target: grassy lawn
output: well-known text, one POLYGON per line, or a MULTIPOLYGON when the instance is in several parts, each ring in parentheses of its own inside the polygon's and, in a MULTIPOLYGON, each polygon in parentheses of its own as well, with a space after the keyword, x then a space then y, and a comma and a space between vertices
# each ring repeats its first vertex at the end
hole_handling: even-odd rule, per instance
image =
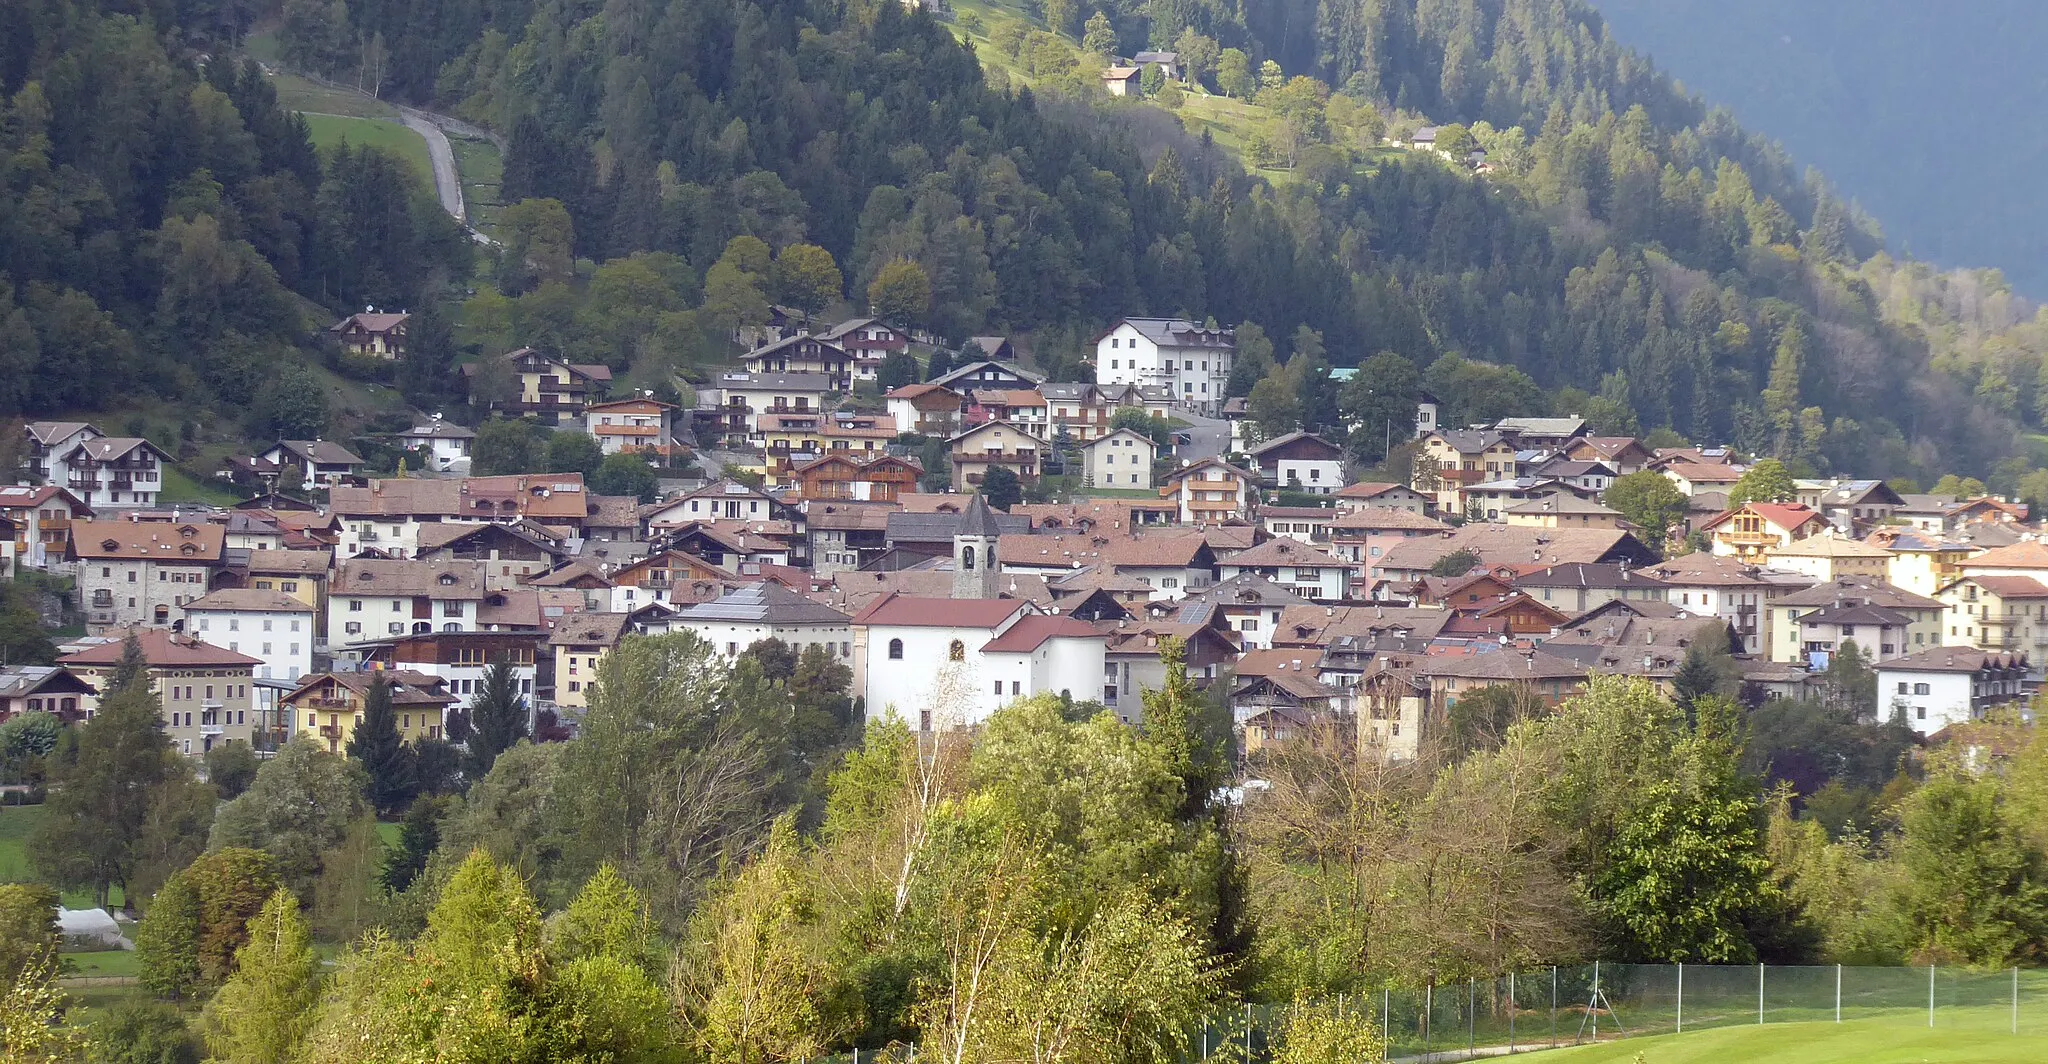
POLYGON ((486 235, 495 237, 496 220, 504 205, 501 190, 503 162, 497 147, 491 141, 449 136, 450 143, 463 189, 469 225, 486 235))
POLYGON ((2048 1038, 1984 1030, 1955 1030, 1872 1021, 1847 1023, 1777 1024, 1718 1029, 1695 1033, 1623 1040, 1598 1045, 1543 1052, 1538 1059, 1566 1064, 1628 1064, 1639 1059, 1646 1064, 1706 1064, 1724 1062, 1747 1064, 1978 1064, 2018 1064, 2048 1059, 2048 1038))
POLYGON ((395 118, 397 113, 391 105, 351 89, 330 87, 292 74, 279 72, 273 75, 271 81, 277 92, 280 105, 288 110, 370 118, 395 118))
POLYGON ((103 951, 66 953, 61 956, 69 969, 63 975, 79 977, 134 977, 140 973, 135 950, 105 950, 103 951))
MULTIPOLYGON (((42 806, 0 807, 0 882, 39 882, 26 854, 27 841, 44 819, 46 807, 42 806)), ((70 908, 87 908, 93 905, 93 899, 87 891, 72 891, 62 894, 61 903, 70 908)), ((122 892, 116 887, 110 896, 109 905, 118 909, 123 901, 122 892)))
POLYGON ((432 188, 432 166, 425 139, 417 132, 397 122, 375 118, 345 117, 330 114, 306 113, 305 117, 315 146, 322 148, 331 148, 345 141, 356 146, 371 146, 389 150, 401 157, 427 187, 432 188))
POLYGON ((231 506, 240 501, 241 497, 210 482, 198 480, 174 466, 165 466, 162 471, 163 479, 160 502, 165 504, 180 503, 193 503, 215 506, 231 506))

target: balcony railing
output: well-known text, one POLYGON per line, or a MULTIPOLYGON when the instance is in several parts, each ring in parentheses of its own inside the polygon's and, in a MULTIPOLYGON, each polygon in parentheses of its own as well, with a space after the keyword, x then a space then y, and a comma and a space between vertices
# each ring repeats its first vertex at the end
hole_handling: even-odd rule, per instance
POLYGON ((330 724, 318 726, 318 734, 323 738, 331 740, 338 740, 342 738, 343 730, 339 725, 330 724))

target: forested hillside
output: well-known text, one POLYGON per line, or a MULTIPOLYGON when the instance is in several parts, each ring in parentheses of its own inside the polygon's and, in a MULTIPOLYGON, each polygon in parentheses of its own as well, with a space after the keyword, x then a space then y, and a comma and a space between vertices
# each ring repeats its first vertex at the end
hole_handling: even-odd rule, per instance
MULTIPOLYGON (((706 371, 730 356, 724 337, 780 299, 871 301, 884 268, 902 261, 890 308, 948 338, 1011 332, 1058 375, 1085 372, 1083 339, 1119 314, 1172 313, 1259 324, 1284 362, 1293 394, 1279 418, 1327 429, 1353 404, 1322 373, 1389 350, 1429 373, 1461 421, 1513 395, 1598 417, 1602 430, 1659 429, 1778 454, 1811 471, 1911 477, 1971 471, 2010 491, 2025 470, 2020 431, 2039 427, 2043 343, 2028 307, 1986 276, 1944 277, 1881 254, 1875 224, 1842 207, 1826 185, 1616 44, 1585 3, 1295 0, 1250 5, 1101 3, 1103 18, 1068 0, 1034 9, 1084 53, 1042 32, 992 73, 932 17, 883 1, 293 2, 253 11, 293 64, 478 121, 506 137, 507 251, 461 315, 471 354, 531 343, 632 370, 636 384, 706 371), (1279 130, 1249 175, 1231 153, 1182 130, 1170 107, 1103 98, 1091 55, 1172 45, 1193 59, 1194 92, 1243 96, 1279 130), (1450 125, 1440 143, 1486 150, 1488 173, 1380 141, 1426 121, 1450 125)), ((196 58, 240 29, 198 2, 165 13, 157 37, 79 5, 46 1, 9 11, 25 27, 8 54, 9 225, 55 230, 6 243, 12 297, 35 322, 58 321, 52 292, 85 294, 154 380, 189 367, 178 388, 230 396, 247 378, 236 359, 317 325, 260 309, 269 292, 291 290, 331 308, 398 301, 462 275, 453 229, 419 201, 344 192, 346 166, 321 167, 256 79, 196 58), (160 279, 164 250, 194 225, 223 241, 207 272, 233 295, 212 304, 160 279), (233 108, 240 137, 183 133, 209 109, 214 92, 233 108), (125 90, 47 104, 85 71, 125 90), (140 129, 116 151, 96 149, 91 132, 140 129), (82 250, 97 239, 118 250, 119 269, 82 250), (102 197, 48 212, 24 203, 102 197), (111 39, 148 54, 116 62, 111 39), (234 142, 255 162, 217 157, 234 142)), ((66 358, 83 345, 47 342, 15 359, 66 358)), ((39 412, 79 398, 29 395, 15 404, 39 412)), ((106 383, 144 387, 142 367, 106 383)))

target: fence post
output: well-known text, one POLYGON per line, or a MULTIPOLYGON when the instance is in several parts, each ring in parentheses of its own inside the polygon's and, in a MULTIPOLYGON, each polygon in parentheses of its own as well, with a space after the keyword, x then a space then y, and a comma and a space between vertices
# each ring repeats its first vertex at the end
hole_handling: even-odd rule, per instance
POLYGON ((1425 1007, 1422 1019, 1422 1031, 1424 1039, 1424 1055, 1426 1059, 1433 1037, 1433 982, 1426 984, 1425 1007))
POLYGON ((2016 965, 2012 971, 2012 1033, 2018 1035, 2019 1011, 2019 970, 2016 965))
POLYGON ((1592 984, 1592 992, 1589 998, 1588 1011, 1591 1017, 1594 1042, 1598 1042, 1598 1019, 1599 1003, 1601 999, 1600 986, 1600 961, 1596 959, 1594 966, 1592 984))
POLYGON ((1468 1058, 1472 1055, 1476 1047, 1476 977, 1468 977, 1468 1058))
POLYGON ((1251 1055, 1252 1027, 1252 1004, 1248 1001, 1245 1006, 1245 1025, 1244 1044, 1247 1061, 1251 1055))
POLYGON ((1550 1008, 1550 1036, 1549 1041, 1553 1048, 1557 1042, 1557 1011, 1558 971, 1557 966, 1553 965, 1550 1008))
POLYGON ((1929 969, 1928 1025, 1931 1029, 1935 1026, 1936 976, 1936 966, 1931 963, 1929 969))
MULTIPOLYGON (((1509 986, 1508 1005, 1509 1027, 1509 1051, 1511 1055, 1514 1051, 1515 1045, 1516 1014, 1518 1010, 1516 995, 1515 973, 1511 969, 1508 976, 1509 986)), ((2015 1017, 2015 1032, 2017 1024, 2017 971, 2015 968, 2015 1005, 2014 1009, 2015 1017)))
POLYGON ((1837 963, 1837 977, 1835 991, 1835 1022, 1839 1024, 1841 1020, 1843 966, 1837 963))
POLYGON ((1683 996, 1684 966, 1683 962, 1679 962, 1677 968, 1676 1033, 1683 1033, 1683 996))
POLYGON ((1383 1035, 1390 1048, 1392 1043, 1391 1033, 1390 988, 1383 985, 1383 1008, 1382 1013, 1383 1035))
POLYGON ((1759 962, 1758 969, 1758 1024, 1762 1025, 1765 1021, 1765 991, 1764 987, 1765 973, 1765 965, 1759 962))

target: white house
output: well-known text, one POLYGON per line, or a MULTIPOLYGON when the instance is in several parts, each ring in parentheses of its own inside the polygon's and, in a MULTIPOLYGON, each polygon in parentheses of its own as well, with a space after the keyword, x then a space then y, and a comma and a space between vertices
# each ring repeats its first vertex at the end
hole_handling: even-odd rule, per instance
POLYGON ((768 639, 778 639, 800 654, 809 646, 822 646, 836 658, 848 662, 852 657, 851 617, 775 583, 766 581, 737 588, 713 600, 682 607, 669 621, 670 630, 684 629, 694 632, 730 661, 756 642, 768 639))
POLYGON ((1343 470, 1344 451, 1339 447, 1310 433, 1296 431, 1277 438, 1252 449, 1248 455, 1263 478, 1282 489, 1313 494, 1333 494, 1345 485, 1343 470))
POLYGON ((1221 407, 1235 348, 1234 328, 1212 328, 1182 319, 1152 318, 1124 318, 1096 338, 1095 366, 1098 385, 1144 385, 1168 387, 1181 405, 1213 413, 1221 407))
POLYGON ((720 432, 729 440, 744 442, 747 436, 759 430, 757 418, 761 413, 823 413, 826 396, 833 391, 833 381, 824 373, 794 372, 730 372, 721 375, 716 388, 700 392, 700 404, 708 404, 717 410, 720 432))
POLYGON ((761 491, 732 480, 720 479, 667 502, 646 514, 645 523, 651 530, 720 519, 758 522, 773 519, 775 507, 774 501, 761 491))
POLYGON ((354 478, 364 461, 337 442, 317 440, 282 440, 256 457, 281 469, 294 468, 302 473, 300 488, 305 491, 325 490, 354 478))
POLYGON ((466 473, 470 467, 470 449, 476 434, 466 427, 444 421, 437 413, 425 424, 414 427, 399 435, 398 440, 406 449, 426 451, 430 468, 435 471, 459 474, 466 473))
POLYGON ((1227 581, 1245 574, 1257 575, 1309 599, 1325 602, 1336 602, 1345 599, 1351 565, 1312 546, 1283 536, 1222 559, 1220 565, 1222 580, 1227 581))
POLYGON ((65 486, 93 509, 118 507, 153 508, 162 489, 162 468, 171 462, 170 456, 148 441, 140 438, 98 437, 86 439, 61 454, 61 463, 67 471, 65 486))
POLYGON ((354 558, 343 563, 333 579, 328 602, 328 636, 337 646, 410 634, 476 631, 477 611, 486 594, 485 570, 481 562, 354 558))
POLYGON ((1902 712, 1908 725, 1919 735, 1930 735, 1948 726, 1981 718, 1990 707, 2023 701, 2028 662, 2025 655, 1960 647, 1937 647, 1880 663, 1876 666, 1881 715, 1902 712))
POLYGON ((28 449, 27 464, 30 471, 45 484, 68 488, 71 473, 65 458, 81 443, 103 437, 104 433, 88 422, 34 421, 25 425, 28 449))
POLYGON ((863 692, 869 720, 901 719, 922 731, 983 722, 1002 706, 1021 698, 1042 693, 1066 694, 1076 701, 1103 700, 1107 638, 1084 621, 1045 614, 1026 600, 921 598, 889 593, 875 599, 853 618, 856 684, 863 692))
POLYGON ((1152 471, 1156 453, 1156 443, 1147 435, 1125 428, 1102 437, 1082 447, 1084 484, 1089 487, 1149 489, 1154 486, 1152 471))
POLYGON ((603 452, 608 455, 624 452, 652 452, 665 455, 674 449, 674 406, 644 396, 592 404, 584 407, 585 430, 598 441, 603 452))
POLYGON ((315 639, 314 607, 300 598, 279 591, 248 588, 219 589, 185 605, 186 631, 208 643, 256 658, 255 679, 296 680, 312 671, 315 639))

